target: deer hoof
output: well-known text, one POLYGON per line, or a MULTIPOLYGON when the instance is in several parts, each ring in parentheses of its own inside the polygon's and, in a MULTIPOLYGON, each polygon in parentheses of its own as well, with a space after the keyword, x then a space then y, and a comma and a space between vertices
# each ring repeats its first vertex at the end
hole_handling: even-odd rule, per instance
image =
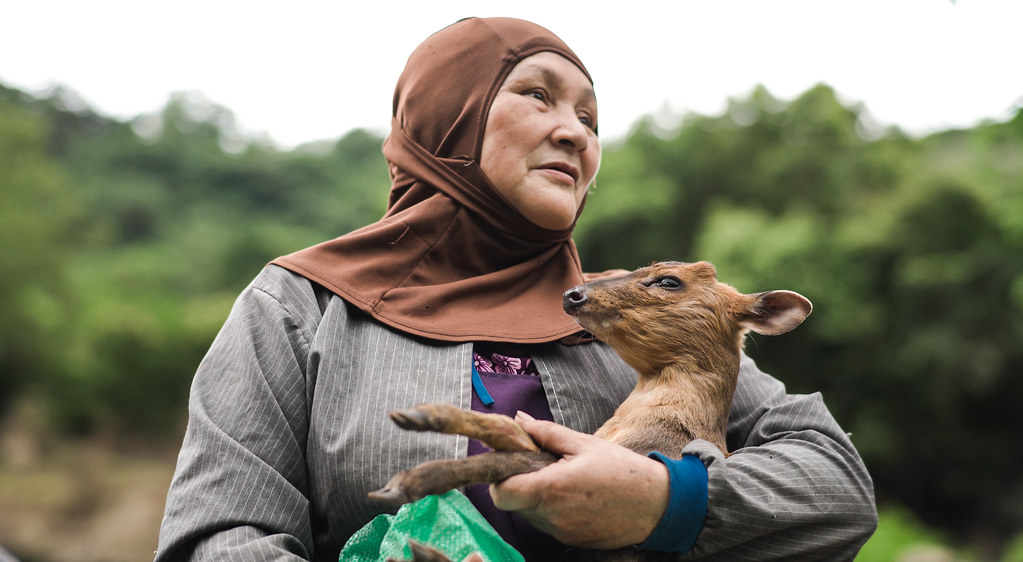
POLYGON ((408 409, 410 410, 395 411, 388 414, 394 423, 403 429, 421 431, 438 431, 442 429, 442 426, 426 412, 418 409, 408 409))
POLYGON ((405 475, 404 471, 394 476, 383 488, 368 493, 368 496, 373 499, 383 501, 397 505, 402 505, 420 499, 406 490, 402 482, 405 475))
POLYGON ((415 499, 408 496, 404 491, 398 488, 385 487, 369 493, 368 496, 372 499, 386 502, 397 505, 403 505, 414 501, 415 499))

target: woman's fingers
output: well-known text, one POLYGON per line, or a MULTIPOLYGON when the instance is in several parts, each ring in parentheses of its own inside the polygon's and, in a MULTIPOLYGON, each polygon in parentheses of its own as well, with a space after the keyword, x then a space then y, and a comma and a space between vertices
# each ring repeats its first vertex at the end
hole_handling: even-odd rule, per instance
POLYGON ((669 496, 667 471, 663 464, 618 445, 544 421, 537 421, 521 413, 515 418, 542 448, 563 456, 559 461, 536 472, 518 475, 491 486, 491 494, 496 506, 504 510, 515 511, 539 528, 567 544, 604 549, 620 547, 641 542, 647 538, 666 510, 669 496))
POLYGON ((560 456, 569 456, 577 452, 592 440, 604 441, 585 433, 578 432, 550 421, 536 420, 526 413, 519 410, 516 415, 515 420, 533 439, 542 449, 560 456))

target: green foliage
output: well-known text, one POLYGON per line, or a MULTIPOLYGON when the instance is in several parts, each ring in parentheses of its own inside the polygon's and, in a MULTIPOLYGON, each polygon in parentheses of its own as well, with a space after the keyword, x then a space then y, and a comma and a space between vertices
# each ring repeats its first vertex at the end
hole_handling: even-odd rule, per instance
POLYGON ((918 519, 904 509, 889 507, 879 510, 879 528, 859 553, 857 560, 871 561, 918 560, 953 560, 965 562, 981 559, 976 553, 966 549, 954 549, 950 544, 948 538, 922 524, 918 519))
POLYGON ((62 167, 53 163, 47 153, 48 121, 33 108, 30 100, 13 91, 0 87, 0 242, 0 374, 0 413, 27 382, 47 371, 49 367, 48 356, 37 353, 39 340, 49 336, 35 314, 47 299, 58 310, 62 305, 62 262, 75 245, 73 238, 77 217, 75 209, 76 196, 62 167))
MULTIPOLYGON (((575 234, 586 269, 631 268, 661 259, 707 259, 716 263, 721 278, 748 292, 780 288, 800 291, 815 303, 815 312, 799 330, 781 338, 752 338, 747 349, 765 369, 778 375, 794 393, 820 391, 867 461, 880 498, 906 504, 921 521, 947 530, 947 541, 974 544, 979 557, 995 557, 1023 528, 1023 444, 1014 433, 1023 423, 1023 259, 1023 110, 1006 123, 988 123, 913 139, 895 129, 878 130, 860 107, 845 105, 823 84, 786 103, 759 87, 718 116, 680 115, 672 128, 652 117, 639 121, 628 136, 607 145, 600 177, 575 234)), ((59 430, 75 433, 108 432, 159 437, 179 432, 190 378, 239 291, 269 259, 366 225, 384 213, 389 183, 378 136, 354 130, 336 142, 285 151, 239 136, 231 113, 196 94, 176 94, 160 113, 123 123, 94 114, 66 90, 38 100, 0 86, 0 376, 0 414, 11 400, 29 393, 48 407, 59 430)), ((882 529, 874 543, 940 540, 918 530, 907 514, 887 515, 909 538, 882 529)))
POLYGON ((1023 562, 1023 534, 1020 534, 1009 543, 1002 558, 1003 562, 1023 562))
POLYGON ((353 131, 332 146, 303 148, 286 152, 238 137, 231 113, 196 94, 175 94, 160 114, 140 117, 130 124, 100 117, 75 101, 73 93, 59 89, 43 101, 0 87, 0 234, 5 248, 0 273, 0 412, 20 393, 31 392, 47 404, 56 428, 76 435, 97 432, 168 436, 180 429, 190 378, 239 291, 270 259, 368 224, 383 213, 389 184, 378 138, 362 131, 353 131))

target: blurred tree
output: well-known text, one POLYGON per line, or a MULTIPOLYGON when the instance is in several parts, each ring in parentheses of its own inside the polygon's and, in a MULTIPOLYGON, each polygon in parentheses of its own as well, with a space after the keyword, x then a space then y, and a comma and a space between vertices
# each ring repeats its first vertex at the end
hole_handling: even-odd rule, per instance
POLYGON ((0 86, 0 242, 0 388, 0 415, 4 412, 25 384, 48 371, 52 352, 63 338, 46 332, 61 328, 67 296, 62 291, 66 260, 75 245, 75 228, 79 221, 76 211, 76 195, 61 167, 48 153, 48 122, 33 107, 33 101, 19 92, 0 86))
POLYGON ((282 152, 269 144, 241 139, 230 112, 195 93, 175 93, 161 112, 123 123, 96 115, 71 92, 58 87, 45 99, 31 98, 13 90, 4 90, 0 135, 4 156, 14 163, 0 172, 5 198, 3 212, 19 219, 5 220, 0 234, 19 245, 4 244, 19 254, 4 262, 4 281, 27 289, 3 291, 15 306, 3 308, 12 337, 4 337, 2 397, 16 398, 24 380, 32 379, 59 427, 73 433, 112 432, 167 434, 178 429, 191 376, 238 292, 270 259, 362 226, 383 214, 389 184, 378 137, 362 131, 353 131, 337 142, 282 152), (35 376, 44 356, 53 367, 45 376, 35 376), (59 335, 64 343, 56 352, 42 346, 59 335), (75 245, 60 240, 73 228, 75 245), (60 312, 60 320, 39 314, 60 312), (60 293, 64 300, 56 301, 49 293, 60 293))
MULTIPOLYGON (((1023 346, 1023 172, 1023 110, 1011 120, 916 139, 872 126, 864 108, 842 104, 833 89, 820 85, 785 103, 760 86, 718 115, 651 116, 640 121, 626 138, 606 144, 603 167, 575 234, 585 269, 632 268, 658 259, 712 260, 724 280, 745 291, 796 289, 815 302, 815 314, 795 333, 778 338, 751 338, 747 349, 765 369, 778 375, 793 392, 821 391, 838 420, 851 431, 875 478, 879 497, 904 503, 922 517, 995 554, 1010 535, 1023 531, 1023 446, 1014 433, 1023 423, 1023 346)), ((376 220, 385 210, 389 183, 378 136, 355 130, 334 143, 319 143, 288 151, 239 136, 231 113, 197 94, 175 94, 161 112, 124 123, 97 115, 66 90, 40 100, 0 87, 0 302, 0 400, 16 398, 32 381, 65 431, 137 433, 153 438, 179 432, 190 377, 240 289, 273 257, 342 234, 376 220)))

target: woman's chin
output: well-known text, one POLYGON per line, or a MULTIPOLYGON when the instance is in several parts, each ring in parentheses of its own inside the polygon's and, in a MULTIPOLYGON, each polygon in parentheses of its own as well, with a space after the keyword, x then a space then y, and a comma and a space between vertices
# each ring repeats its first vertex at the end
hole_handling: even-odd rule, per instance
POLYGON ((529 221, 542 228, 549 230, 563 230, 571 227, 575 221, 578 210, 574 200, 570 202, 558 201, 548 201, 542 203, 538 200, 534 200, 532 205, 519 210, 529 221))

